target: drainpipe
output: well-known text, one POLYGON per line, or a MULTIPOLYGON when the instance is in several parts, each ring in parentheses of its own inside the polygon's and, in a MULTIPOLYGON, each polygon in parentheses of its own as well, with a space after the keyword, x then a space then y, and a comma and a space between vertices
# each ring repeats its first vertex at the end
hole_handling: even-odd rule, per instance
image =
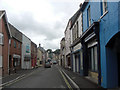
POLYGON ((9 39, 8 48, 8 73, 10 74, 9 61, 10 63, 9 57, 10 49, 11 39, 9 39))

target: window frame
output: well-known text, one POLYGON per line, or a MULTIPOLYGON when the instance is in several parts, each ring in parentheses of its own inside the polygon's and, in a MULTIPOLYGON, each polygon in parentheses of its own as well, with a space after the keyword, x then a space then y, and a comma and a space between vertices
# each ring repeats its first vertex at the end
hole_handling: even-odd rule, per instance
POLYGON ((14 48, 16 48, 16 41, 14 39, 14 48))
POLYGON ((20 43, 18 43, 18 49, 20 49, 21 45, 20 47, 20 43))
POLYGON ((0 33, 0 45, 3 45, 4 43, 4 34, 2 33, 0 33))
POLYGON ((108 7, 107 0, 102 0, 102 7, 103 11, 102 9, 103 13, 104 14, 108 11, 108 7))
MULTIPOLYGON (((95 52, 95 47, 97 48, 97 45, 95 45, 87 49, 89 49, 89 54, 90 56, 89 56, 89 70, 93 72, 98 72, 98 53, 97 53, 97 58, 95 57, 96 52, 95 52), (93 55, 91 54, 91 49, 93 50, 93 55), (91 59, 91 56, 92 56, 93 60, 91 59), (93 61, 93 66, 92 66, 92 61, 93 61), (97 66, 95 62, 97 62, 97 66), (96 58, 96 59, 95 58, 96 58), (97 59, 97 60, 96 60, 97 59), (97 70, 96 69, 97 69, 97 70)), ((96 49, 96 50, 98 50, 96 49)))
POLYGON ((91 25, 91 7, 89 6, 87 10, 87 17, 88 19, 87 18, 88 27, 92 26, 91 25))

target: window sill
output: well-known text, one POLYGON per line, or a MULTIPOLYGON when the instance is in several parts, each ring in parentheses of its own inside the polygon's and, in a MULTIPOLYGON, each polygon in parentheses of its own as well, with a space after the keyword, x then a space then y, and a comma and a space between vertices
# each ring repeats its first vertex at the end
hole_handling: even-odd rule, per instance
POLYGON ((109 12, 107 11, 99 18, 101 19, 109 12))

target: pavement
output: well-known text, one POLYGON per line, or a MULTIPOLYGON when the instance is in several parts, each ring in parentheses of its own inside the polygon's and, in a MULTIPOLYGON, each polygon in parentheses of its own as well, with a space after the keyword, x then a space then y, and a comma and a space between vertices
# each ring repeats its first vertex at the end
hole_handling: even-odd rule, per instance
MULTIPOLYGON (((16 80, 23 77, 32 72, 38 69, 39 68, 35 68, 33 69, 26 70, 24 69, 25 70, 22 69, 18 71, 15 73, 5 76, 1 78, 0 79, 2 82, 0 85, 0 89, 1 88, 5 85, 15 81, 16 80)), ((41 66, 41 68, 42 68, 42 67, 41 66)))
POLYGON ((87 88, 94 89, 92 88, 97 89, 98 89, 107 90, 99 86, 95 83, 89 80, 82 76, 80 76, 80 74, 74 72, 68 69, 61 67, 66 74, 75 82, 80 89, 83 88, 87 88))

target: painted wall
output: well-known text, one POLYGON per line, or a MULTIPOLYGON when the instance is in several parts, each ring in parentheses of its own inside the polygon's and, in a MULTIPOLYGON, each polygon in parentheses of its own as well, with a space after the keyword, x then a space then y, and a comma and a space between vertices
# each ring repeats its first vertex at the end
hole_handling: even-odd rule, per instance
POLYGON ((24 56, 26 55, 30 55, 31 57, 31 40, 27 37, 24 35, 22 35, 22 66, 21 64, 22 67, 20 68, 25 69, 31 69, 31 58, 30 61, 24 61, 24 56), (26 53, 27 46, 29 49, 29 53, 26 53))
POLYGON ((83 32, 85 32, 88 28, 87 15, 87 10, 90 5, 91 15, 91 24, 94 22, 99 20, 101 15, 101 10, 100 6, 101 8, 101 3, 99 2, 89 2, 83 12, 83 32))
POLYGON ((118 84, 114 82, 117 82, 116 79, 117 78, 115 73, 115 75, 111 74, 113 73, 112 71, 116 70, 115 68, 116 66, 114 65, 117 65, 115 59, 114 61, 115 58, 115 56, 114 55, 116 54, 112 54, 111 53, 111 51, 107 48, 105 47, 108 42, 118 31, 118 19, 119 21, 118 16, 118 3, 114 2, 110 3, 112 2, 108 2, 108 13, 101 19, 100 26, 100 45, 101 49, 100 47, 101 55, 100 53, 101 57, 101 72, 102 82, 102 86, 106 88, 110 88, 114 87, 114 89, 117 85, 118 84), (114 60, 113 58, 112 57, 114 57, 114 60), (111 56, 112 55, 112 56, 111 58, 111 56), (112 83, 113 82, 115 83, 112 83))
POLYGON ((87 9, 89 6, 90 4, 91 10, 91 22, 93 23, 95 21, 101 20, 100 22, 100 49, 101 65, 101 75, 102 87, 106 88, 110 88, 118 86, 117 85, 117 79, 116 74, 114 70, 115 70, 116 66, 117 65, 115 59, 114 61, 115 57, 115 54, 112 54, 111 56, 111 52, 110 50, 106 48, 106 45, 111 38, 120 30, 120 4, 117 2, 109 2, 107 3, 108 7, 108 13, 101 19, 99 18, 102 16, 101 13, 102 12, 101 5, 102 5, 101 2, 89 2, 86 7, 84 11, 83 12, 83 32, 84 32, 88 29, 87 16, 87 9), (115 74, 115 75, 111 74, 114 72, 115 74), (114 59, 112 58, 113 56, 114 58, 114 59), (118 7, 119 5, 119 9, 118 7), (113 82, 115 83, 112 83, 113 82))
POLYGON ((70 29, 70 23, 69 21, 65 31, 65 66, 66 68, 68 64, 67 61, 67 55, 70 54, 71 50, 70 52, 71 38, 70 34, 71 36, 70 32, 71 34, 70 29))

